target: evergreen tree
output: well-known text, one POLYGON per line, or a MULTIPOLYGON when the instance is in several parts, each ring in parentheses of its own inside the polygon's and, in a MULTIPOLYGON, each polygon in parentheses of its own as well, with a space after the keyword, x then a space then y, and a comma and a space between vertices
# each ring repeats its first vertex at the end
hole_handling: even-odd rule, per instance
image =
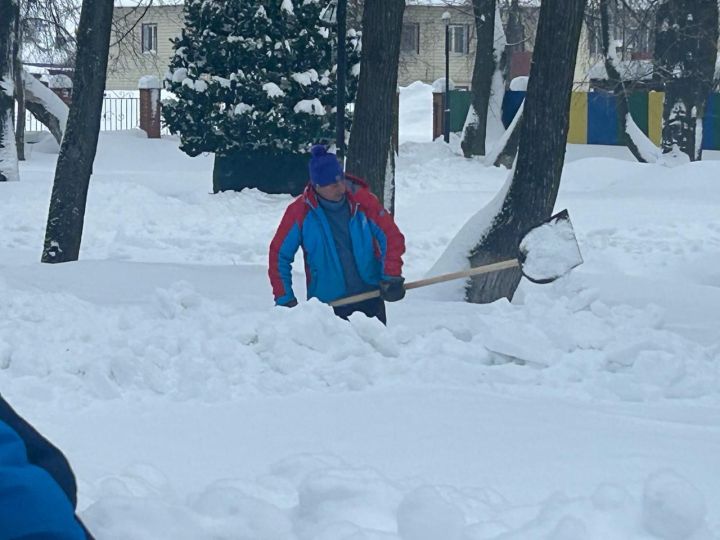
MULTIPOLYGON (((181 149, 191 156, 206 152, 227 156, 239 153, 270 155, 304 154, 313 142, 334 139, 335 70, 333 55, 335 37, 332 29, 322 26, 319 16, 324 4, 317 0, 185 0, 185 27, 181 36, 174 41, 174 53, 164 86, 178 98, 164 103, 163 116, 171 131, 180 135, 181 149)), ((352 101, 357 85, 357 69, 353 67, 359 63, 359 36, 351 31, 348 35, 348 64, 352 75, 348 83, 348 102, 352 101)))

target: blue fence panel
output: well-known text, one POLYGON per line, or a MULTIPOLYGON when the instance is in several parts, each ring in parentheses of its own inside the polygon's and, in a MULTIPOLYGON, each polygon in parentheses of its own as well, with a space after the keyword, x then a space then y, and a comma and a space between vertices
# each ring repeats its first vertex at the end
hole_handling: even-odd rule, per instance
POLYGON ((525 96, 526 91, 515 91, 507 90, 504 95, 502 107, 502 118, 503 125, 507 128, 514 118, 525 96))
POLYGON ((708 98, 703 119, 703 132, 702 149, 716 150, 720 149, 720 94, 711 94, 708 98))
POLYGON ((618 124, 616 104, 615 99, 612 94, 604 92, 595 91, 588 93, 588 125, 587 144, 615 145, 619 143, 618 138, 618 124))

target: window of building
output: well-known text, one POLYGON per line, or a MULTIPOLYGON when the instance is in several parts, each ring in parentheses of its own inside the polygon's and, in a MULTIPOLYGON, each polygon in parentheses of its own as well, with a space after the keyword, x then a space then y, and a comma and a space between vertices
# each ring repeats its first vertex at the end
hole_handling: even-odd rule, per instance
POLYGON ((143 23, 141 29, 141 49, 143 53, 150 52, 157 52, 157 23, 143 23))
POLYGON ((450 42, 450 52, 456 53, 467 54, 469 53, 469 42, 468 37, 469 33, 469 29, 468 25, 454 24, 449 24, 450 42))
POLYGON ((412 52, 419 53, 419 41, 420 27, 419 23, 404 23, 403 25, 401 39, 401 51, 406 52, 412 52))

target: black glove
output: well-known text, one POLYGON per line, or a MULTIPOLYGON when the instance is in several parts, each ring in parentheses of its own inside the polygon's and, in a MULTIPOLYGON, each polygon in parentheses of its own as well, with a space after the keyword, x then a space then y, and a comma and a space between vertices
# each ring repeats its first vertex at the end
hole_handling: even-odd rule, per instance
POLYGON ((400 276, 393 276, 380 281, 379 284, 381 298, 386 301, 391 302, 399 301, 404 298, 405 294, 404 281, 404 277, 400 276))
POLYGON ((298 301, 294 298, 285 304, 278 304, 278 305, 283 307, 292 308, 298 305, 298 301))

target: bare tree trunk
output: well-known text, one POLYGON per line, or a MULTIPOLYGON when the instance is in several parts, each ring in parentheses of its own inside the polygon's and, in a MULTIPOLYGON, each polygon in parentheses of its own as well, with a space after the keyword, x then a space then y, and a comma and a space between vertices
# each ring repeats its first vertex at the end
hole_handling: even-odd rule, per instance
MULTIPOLYGON (((586 0, 545 0, 541 3, 536 42, 521 125, 518 157, 513 177, 499 212, 492 220, 487 233, 470 252, 470 265, 475 266, 516 257, 520 240, 527 231, 551 215, 559 187, 566 145, 569 120, 569 109, 575 62, 586 0)), ((466 289, 466 301, 477 303, 488 303, 504 297, 511 299, 521 279, 521 273, 517 268, 472 278, 466 289)))
POLYGON ((25 144, 24 140, 25 134, 26 112, 24 97, 24 90, 21 73, 23 67, 15 65, 14 70, 15 98, 16 102, 15 135, 15 139, 17 150, 18 161, 25 161, 25 144))
POLYGON ((633 140, 629 135, 627 129, 629 110, 629 105, 626 91, 623 79, 615 65, 615 45, 611 42, 609 28, 610 24, 609 7, 610 0, 600 0, 599 6, 600 10, 601 28, 604 57, 604 62, 609 83, 613 88, 612 92, 615 99, 618 120, 625 144, 636 159, 640 162, 647 162, 633 140))
POLYGON ((525 50, 525 30, 522 21, 522 13, 518 0, 511 0, 508 10, 507 26, 506 33, 507 41, 506 50, 509 52, 521 52, 525 50))
POLYGON ((21 74, 24 85, 24 96, 25 106, 35 117, 39 121, 46 126, 59 144, 61 144, 67 121, 68 112, 68 107, 63 100, 32 75, 23 70, 21 74))
POLYGON ((15 120, 15 139, 17 151, 18 161, 25 161, 25 145, 24 141, 26 112, 24 102, 24 86, 22 80, 22 72, 23 68, 19 58, 19 50, 22 37, 21 33, 20 16, 15 20, 14 31, 15 37, 13 49, 13 57, 14 61, 13 70, 13 74, 15 98, 17 105, 17 112, 15 120))
POLYGON ((103 96, 105 85, 113 7, 113 0, 84 0, 77 35, 77 57, 74 78, 74 95, 56 169, 48 216, 48 220, 42 257, 42 262, 51 263, 75 261, 79 256, 88 189, 97 147, 103 96))
POLYGON ((658 9, 656 17, 656 41, 655 52, 656 70, 664 80, 665 96, 663 113, 662 154, 674 154, 679 151, 693 161, 700 160, 702 156, 702 121, 708 96, 712 88, 718 41, 718 0, 666 0, 658 9))
POLYGON ((476 51, 472 79, 472 91, 471 102, 461 144, 462 151, 466 158, 473 156, 484 156, 486 152, 485 148, 488 107, 490 100, 492 79, 496 66, 494 55, 494 39, 496 0, 473 0, 473 8, 476 30, 476 51))
POLYGON ((405 0, 366 0, 363 12, 363 45, 359 83, 355 106, 355 113, 349 140, 346 170, 367 180, 373 192, 388 209, 394 206, 394 190, 388 194, 385 188, 388 183, 394 185, 394 162, 388 166, 388 158, 393 147, 393 106, 397 89, 398 66, 400 51, 400 40, 405 0))
POLYGON ((19 17, 19 6, 16 0, 0 0, 0 182, 19 180, 18 159, 13 126, 14 84, 14 54, 15 28, 16 22, 19 17))
POLYGON ((523 120, 524 100, 521 106, 511 124, 508 126, 506 134, 503 136, 502 147, 493 160, 493 165, 497 167, 501 166, 511 170, 517 154, 520 138, 520 133, 523 120))

